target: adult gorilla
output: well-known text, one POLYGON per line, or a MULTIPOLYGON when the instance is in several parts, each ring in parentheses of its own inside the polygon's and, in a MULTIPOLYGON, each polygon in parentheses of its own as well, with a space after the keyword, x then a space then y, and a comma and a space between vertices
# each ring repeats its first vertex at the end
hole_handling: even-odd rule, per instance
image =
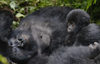
MULTIPOLYGON (((9 54, 11 60, 13 60, 15 62, 19 63, 24 64, 29 60, 35 56, 37 55, 37 52, 41 57, 41 54, 46 55, 47 55, 51 54, 53 50, 57 49, 58 47, 63 45, 64 44, 67 33, 66 24, 66 17, 68 13, 72 10, 72 8, 64 7, 48 7, 46 8, 45 8, 37 10, 34 12, 30 14, 21 20, 21 22, 18 28, 14 30, 10 38, 8 43, 11 48, 10 48, 7 50, 11 52, 7 53, 9 54)), ((78 11, 76 12, 80 12, 82 13, 86 11, 78 11)), ((85 23, 85 20, 80 17, 79 19, 82 19, 85 23)), ((85 15, 87 15, 87 13, 84 14, 85 15)), ((79 14, 82 15, 84 15, 83 14, 79 14)), ((89 19, 91 18, 86 18, 89 19)))
POLYGON ((38 52, 39 55, 44 54, 48 55, 52 53, 52 51, 59 47, 59 46, 63 45, 63 43, 65 40, 66 34, 67 36, 66 25, 66 16, 72 9, 73 8, 65 7, 48 7, 46 8, 45 8, 37 10, 34 12, 30 14, 21 20, 21 22, 18 28, 13 31, 11 36, 8 42, 9 46, 10 46, 8 50, 9 51, 11 51, 8 54, 13 61, 15 62, 19 62, 19 63, 24 61, 24 62, 28 60, 32 57, 38 52))

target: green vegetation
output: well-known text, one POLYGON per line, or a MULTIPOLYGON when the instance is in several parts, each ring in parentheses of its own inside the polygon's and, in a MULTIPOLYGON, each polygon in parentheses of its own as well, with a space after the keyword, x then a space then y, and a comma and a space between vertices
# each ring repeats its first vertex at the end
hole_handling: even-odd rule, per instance
MULTIPOLYGON (((100 17, 99 19, 100 15, 100 10, 99 12, 100 8, 100 4, 99 6, 100 0, 1 0, 0 3, 0 9, 9 10, 14 14, 13 28, 15 29, 19 24, 19 23, 21 19, 22 18, 26 16, 28 14, 40 8, 43 8, 49 6, 68 6, 76 9, 77 8, 82 9, 88 12, 91 16, 91 22, 96 23, 100 25, 100 17)), ((4 63, 5 64, 4 61, 1 60, 1 55, 0 57, 0 61, 4 63)))
POLYGON ((6 58, 1 55, 0 56, 0 62, 2 62, 4 64, 9 64, 6 58))

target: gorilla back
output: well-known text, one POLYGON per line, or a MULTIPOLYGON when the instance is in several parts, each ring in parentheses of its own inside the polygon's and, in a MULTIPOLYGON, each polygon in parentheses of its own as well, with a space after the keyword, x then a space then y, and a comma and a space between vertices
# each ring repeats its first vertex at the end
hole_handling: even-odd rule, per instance
MULTIPOLYGON (((38 49, 38 53, 40 54, 42 53, 46 53, 48 55, 55 49, 59 47, 61 45, 62 45, 65 40, 66 35, 67 33, 66 28, 66 24, 65 19, 66 21, 66 16, 68 13, 68 12, 72 10, 72 8, 64 7, 49 7, 45 8, 42 8, 44 9, 37 10, 34 12, 30 14, 21 20, 21 22, 18 28, 14 30, 10 39, 8 43, 10 45, 8 46, 15 47, 16 51, 16 52, 12 50, 10 54, 14 55, 13 57, 11 56, 13 58, 19 59, 23 58, 21 57, 26 58, 22 56, 26 56, 25 55, 18 57, 17 56, 22 53, 23 55, 24 51, 25 50, 30 51, 34 52, 33 51, 38 49), (16 48, 16 47, 20 48, 20 51, 17 49, 16 48), (34 43, 35 45, 32 44, 34 43)), ((26 52, 25 52, 26 54, 28 53, 26 52)))

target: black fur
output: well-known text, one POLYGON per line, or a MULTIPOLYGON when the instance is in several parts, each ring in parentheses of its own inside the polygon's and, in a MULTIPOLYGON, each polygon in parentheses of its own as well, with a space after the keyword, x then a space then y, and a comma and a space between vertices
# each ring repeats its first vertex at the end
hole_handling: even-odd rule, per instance
POLYGON ((92 47, 84 46, 77 46, 65 47, 61 47, 54 51, 51 55, 47 57, 48 56, 36 56, 26 63, 27 64, 96 64, 100 61, 99 60, 95 58, 98 57, 99 57, 100 49, 100 45, 98 45, 94 46, 92 49, 92 47))
POLYGON ((12 30, 12 26, 13 16, 11 12, 6 10, 0 10, 0 54, 6 57, 8 57, 7 52, 6 50, 8 45, 7 46, 7 42, 10 36, 12 30))
POLYGON ((96 24, 92 24, 94 23, 90 24, 82 29, 76 36, 74 45, 82 45, 87 46, 94 43, 95 42, 99 42, 100 40, 100 26, 96 24))
POLYGON ((87 46, 75 46, 67 47, 63 47, 57 50, 51 55, 50 56, 48 62, 45 64, 97 64, 98 59, 97 61, 95 60, 96 56, 99 56, 100 50, 100 45, 95 48, 91 48, 87 46))

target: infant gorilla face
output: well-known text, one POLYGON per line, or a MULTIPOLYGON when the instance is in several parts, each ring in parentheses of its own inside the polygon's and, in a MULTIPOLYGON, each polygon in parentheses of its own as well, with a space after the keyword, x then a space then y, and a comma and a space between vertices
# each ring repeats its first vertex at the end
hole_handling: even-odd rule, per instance
POLYGON ((34 56, 37 52, 37 47, 38 49, 37 45, 30 32, 26 31, 20 31, 14 30, 14 31, 11 36, 11 37, 8 42, 9 46, 8 49, 8 55, 9 55, 11 60, 15 62, 20 62, 21 60, 21 62, 29 59, 34 56))
POLYGON ((74 22, 70 23, 67 23, 67 30, 69 33, 73 32, 76 26, 74 22))

